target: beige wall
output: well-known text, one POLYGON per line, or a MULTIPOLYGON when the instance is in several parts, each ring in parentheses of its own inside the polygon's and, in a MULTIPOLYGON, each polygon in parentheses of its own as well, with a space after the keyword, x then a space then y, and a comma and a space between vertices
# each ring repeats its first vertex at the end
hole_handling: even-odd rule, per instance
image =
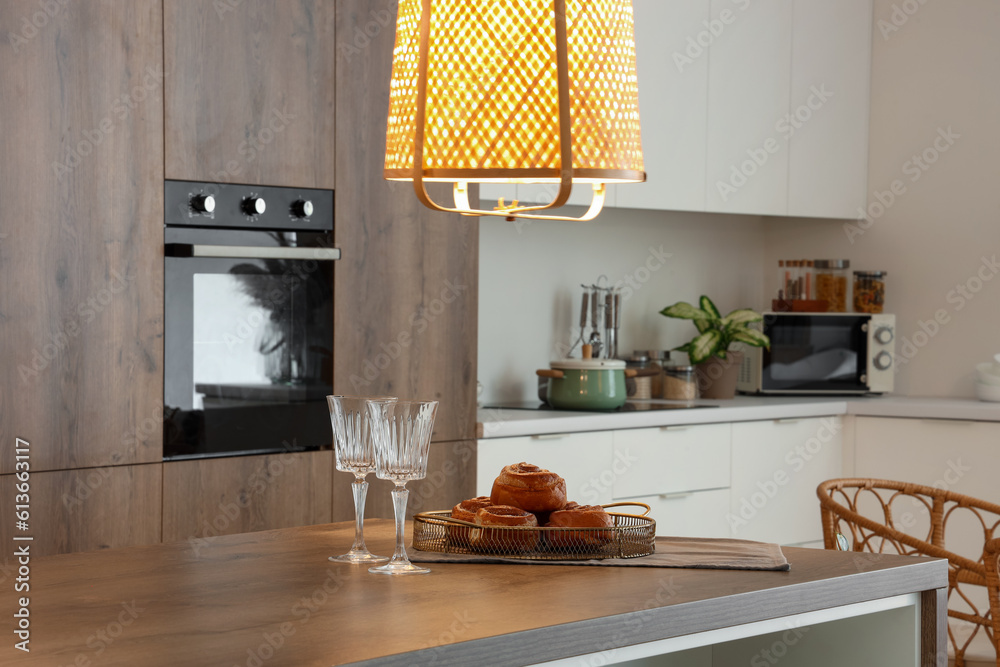
POLYGON ((620 351, 670 348, 686 342, 695 331, 690 323, 668 320, 657 312, 677 300, 697 300, 702 293, 712 296, 721 310, 759 305, 762 296, 760 274, 764 254, 762 224, 757 217, 608 209, 592 223, 576 223, 487 220, 480 221, 479 372, 486 401, 530 399, 538 395, 534 370, 547 367, 550 359, 564 357, 566 348, 579 334, 580 283, 594 283, 602 273, 613 283, 629 278, 634 286, 624 304, 620 351), (660 260, 660 248, 671 257, 660 260))
POLYGON ((765 289, 776 289, 776 260, 783 257, 848 257, 855 268, 888 270, 887 310, 898 315, 899 342, 896 350, 912 357, 896 375, 898 395, 973 397, 974 364, 1000 352, 1000 277, 994 275, 1000 268, 982 260, 1000 256, 1000 4, 995 0, 875 0, 869 171, 870 220, 861 222, 767 219, 764 224, 766 243, 765 289), (913 159, 926 151, 933 164, 918 165, 913 159), (889 203, 893 181, 899 193, 882 212, 880 199, 889 203), (904 6, 916 12, 911 15, 893 11, 904 6), (949 129, 959 137, 944 140, 949 129))

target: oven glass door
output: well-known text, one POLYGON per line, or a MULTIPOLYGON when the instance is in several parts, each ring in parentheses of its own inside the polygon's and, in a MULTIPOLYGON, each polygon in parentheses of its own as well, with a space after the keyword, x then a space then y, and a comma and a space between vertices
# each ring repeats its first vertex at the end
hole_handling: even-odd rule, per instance
POLYGON ((332 393, 333 282, 331 258, 307 252, 308 247, 331 248, 329 234, 313 233, 168 229, 165 280, 165 370, 164 459, 172 459, 315 449, 332 443, 326 396, 332 393))
POLYGON ((863 377, 866 372, 868 352, 868 339, 864 327, 870 318, 863 315, 778 315, 766 316, 764 330, 771 340, 771 349, 763 351, 762 376, 761 380, 762 390, 774 392, 851 393, 864 393, 868 389, 863 377))

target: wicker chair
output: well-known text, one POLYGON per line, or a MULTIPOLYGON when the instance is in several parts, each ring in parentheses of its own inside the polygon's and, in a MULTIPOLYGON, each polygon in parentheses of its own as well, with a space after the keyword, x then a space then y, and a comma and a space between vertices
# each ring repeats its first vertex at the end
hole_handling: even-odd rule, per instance
POLYGON ((996 666, 1000 667, 1000 505, 929 486, 875 479, 835 479, 821 483, 816 490, 820 500, 825 549, 838 549, 838 532, 850 539, 853 551, 928 556, 948 559, 950 568, 948 592, 949 604, 949 639, 954 649, 956 667, 964 667, 967 650, 980 629, 988 637, 996 653, 996 666), (983 547, 975 561, 946 549, 946 532, 950 520, 953 525, 960 524, 978 539, 978 530, 982 529, 983 547), (953 620, 971 624, 972 631, 963 642, 953 620), (922 539, 911 532, 922 531, 925 523, 927 533, 922 539), (983 602, 982 587, 987 591, 988 602, 983 602))

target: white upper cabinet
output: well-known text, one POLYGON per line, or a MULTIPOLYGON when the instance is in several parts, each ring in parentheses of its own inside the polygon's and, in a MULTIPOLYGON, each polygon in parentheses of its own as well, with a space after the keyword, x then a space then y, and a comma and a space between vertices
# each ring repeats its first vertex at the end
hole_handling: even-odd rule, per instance
POLYGON ((872 0, 634 0, 640 101, 647 183, 617 186, 617 198, 608 203, 617 207, 811 217, 853 218, 866 199, 872 0))
POLYGON ((708 183, 707 211, 781 216, 787 212, 789 147, 777 128, 779 121, 789 112, 792 32, 792 3, 788 0, 712 0, 712 12, 719 34, 709 48, 709 82, 707 168, 708 183))
POLYGON ((795 0, 792 51, 792 104, 790 127, 793 132, 790 146, 788 215, 807 217, 856 218, 865 207, 867 180, 872 8, 871 0, 837 0, 833 2, 818 2, 814 0, 795 0))
POLYGON ((706 211, 706 148, 708 119, 709 43, 711 19, 711 0, 666 1, 662 0, 635 0, 634 6, 642 140, 647 181, 641 184, 626 184, 617 187, 616 206, 630 208, 706 211))

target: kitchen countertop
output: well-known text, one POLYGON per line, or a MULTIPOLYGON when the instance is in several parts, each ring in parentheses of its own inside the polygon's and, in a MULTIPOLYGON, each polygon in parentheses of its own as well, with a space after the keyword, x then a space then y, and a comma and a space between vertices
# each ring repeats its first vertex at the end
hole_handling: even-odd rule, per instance
POLYGON ((881 397, 779 396, 738 396, 731 400, 698 400, 695 404, 719 406, 713 408, 614 412, 609 413, 499 408, 480 408, 478 412, 477 438, 494 438, 665 426, 779 419, 788 419, 842 415, 1000 422, 1000 403, 990 403, 966 399, 885 396, 881 397))
MULTIPOLYGON (((368 665, 523 665, 700 633, 838 608, 916 594, 931 603, 923 609, 924 649, 933 652, 943 639, 947 561, 878 554, 859 554, 807 549, 784 548, 792 570, 785 572, 520 565, 432 564, 429 575, 394 577, 370 575, 366 567, 327 562, 327 556, 347 550, 354 536, 352 522, 217 537, 196 545, 184 542, 45 557, 30 560, 30 654, 13 649, 12 634, 0 649, 0 665, 66 664, 137 665, 368 665)), ((374 553, 391 553, 393 523, 373 519, 366 524, 367 541, 374 553)), ((2 595, 4 609, 14 608, 12 585, 2 595)))

